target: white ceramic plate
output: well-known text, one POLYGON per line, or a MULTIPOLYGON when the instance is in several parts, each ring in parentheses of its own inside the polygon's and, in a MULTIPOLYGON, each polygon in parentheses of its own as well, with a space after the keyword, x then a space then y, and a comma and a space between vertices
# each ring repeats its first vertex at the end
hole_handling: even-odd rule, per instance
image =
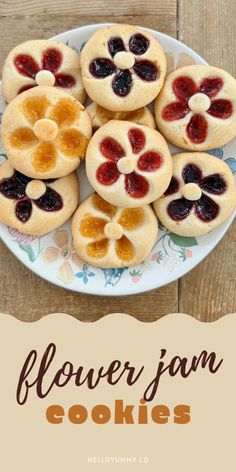
MULTIPOLYGON (((135 267, 120 269, 103 269, 91 267, 76 258, 71 242, 71 235, 70 222, 57 230, 41 238, 27 236, 0 224, 0 235, 2 239, 15 256, 31 270, 43 278, 57 285, 79 292, 101 295, 125 295, 137 293, 160 287, 174 281, 188 272, 194 267, 211 251, 224 235, 233 219, 233 214, 225 223, 209 234, 198 238, 187 238, 176 236, 163 227, 160 227, 158 238, 150 254, 145 262, 135 267)), ((167 55, 169 67, 176 68, 189 63, 206 64, 204 60, 191 49, 175 39, 153 30, 149 30, 161 43, 167 55)), ((79 52, 92 33, 102 26, 98 24, 86 26, 62 33, 53 38, 64 42, 79 52)), ((236 138, 226 146, 209 152, 227 162, 233 172, 236 173, 236 160, 234 156, 236 148, 236 138)), ((81 196, 82 200, 90 194, 92 190, 87 180, 84 169, 84 165, 80 165, 78 172, 81 188, 81 196)), ((0 90, 0 112, 4 112, 5 104, 0 90)), ((2 162, 6 157, 0 141, 0 158, 2 162)), ((170 146, 172 152, 178 149, 170 146)))

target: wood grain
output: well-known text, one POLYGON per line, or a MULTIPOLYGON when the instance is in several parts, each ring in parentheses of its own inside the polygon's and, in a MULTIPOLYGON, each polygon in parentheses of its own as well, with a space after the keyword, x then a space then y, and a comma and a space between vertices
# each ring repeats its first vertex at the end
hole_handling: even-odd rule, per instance
MULTIPOLYGON (((31 272, 18 261, 2 243, 0 243, 0 312, 10 313, 25 321, 33 321, 51 312, 65 312, 85 321, 93 321, 108 313, 115 312, 127 312, 144 321, 152 321, 168 313, 179 311, 188 313, 204 321, 212 321, 224 314, 236 311, 235 269, 236 255, 235 233, 236 225, 233 225, 216 249, 196 268, 182 279, 161 289, 135 296, 125 297, 97 297, 74 293, 49 284, 31 272)), ((52 36, 65 30, 92 23, 113 21, 123 23, 138 24, 161 31, 178 38, 197 51, 211 64, 223 67, 236 76, 236 57, 234 53, 236 18, 236 0, 159 0, 136 0, 113 2, 109 0, 71 0, 67 3, 63 0, 13 0, 0 1, 0 68, 10 48, 27 39, 52 36)))

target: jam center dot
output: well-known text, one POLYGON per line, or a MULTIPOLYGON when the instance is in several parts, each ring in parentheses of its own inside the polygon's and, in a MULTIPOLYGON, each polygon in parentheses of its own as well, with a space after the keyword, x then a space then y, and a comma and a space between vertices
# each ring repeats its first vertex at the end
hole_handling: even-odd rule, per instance
POLYGON ((133 54, 131 52, 121 51, 117 53, 114 58, 114 62, 117 68, 124 70, 126 69, 130 69, 134 65, 135 61, 133 54))
POLYGON ((117 166, 120 173, 125 174, 129 174, 133 172, 135 167, 135 163, 132 159, 127 157, 124 157, 118 160, 120 161, 117 162, 117 166))
POLYGON ((200 199, 202 194, 202 192, 200 188, 196 183, 191 183, 191 182, 184 185, 182 193, 183 193, 184 198, 190 201, 196 201, 200 199))
POLYGON ((118 223, 116 223, 110 222, 106 224, 104 229, 105 235, 108 239, 115 240, 117 240, 121 238, 123 234, 123 230, 122 226, 118 223))
POLYGON ((49 141, 55 139, 58 133, 58 126, 56 122, 50 119, 44 119, 44 118, 36 121, 33 129, 36 136, 39 140, 45 141, 49 141))
POLYGON ((202 93, 197 93, 193 95, 192 95, 188 101, 188 105, 191 111, 192 111, 195 113, 202 113, 206 111, 210 108, 211 103, 210 99, 206 94, 202 93))
POLYGON ((55 82, 55 77, 53 73, 47 70, 41 70, 36 74, 35 79, 37 83, 37 85, 42 86, 54 86, 55 82))

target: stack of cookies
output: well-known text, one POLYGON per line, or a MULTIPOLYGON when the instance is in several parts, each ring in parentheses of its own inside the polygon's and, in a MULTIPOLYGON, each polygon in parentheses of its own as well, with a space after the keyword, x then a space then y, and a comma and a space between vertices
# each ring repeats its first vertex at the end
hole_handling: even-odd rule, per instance
POLYGON ((75 250, 82 259, 91 265, 109 268, 138 264, 146 258, 156 240, 158 229, 157 218, 171 231, 182 236, 199 236, 212 230, 225 221, 236 206, 236 188, 233 176, 228 166, 217 158, 203 152, 225 144, 236 136, 236 80, 228 73, 215 67, 196 65, 185 66, 166 76, 166 56, 159 42, 147 32, 130 25, 113 25, 98 29, 87 42, 80 55, 64 44, 48 40, 29 41, 14 48, 6 59, 3 71, 3 92, 8 105, 2 118, 2 140, 8 159, 0 168, 0 221, 24 233, 42 235, 60 226, 72 216, 72 231, 75 250), (75 171, 85 157, 87 177, 95 192, 79 205, 79 182, 75 171), (187 151, 171 156, 167 141, 187 151), (91 104, 83 108, 87 93, 91 104), (154 100, 154 115, 148 106, 154 100))

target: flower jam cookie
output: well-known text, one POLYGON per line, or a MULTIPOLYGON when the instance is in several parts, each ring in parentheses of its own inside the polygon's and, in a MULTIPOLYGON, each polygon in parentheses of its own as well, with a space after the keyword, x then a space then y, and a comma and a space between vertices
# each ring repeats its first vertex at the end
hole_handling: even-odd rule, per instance
POLYGON ((226 220, 235 207, 236 203, 236 188, 233 175, 227 164, 223 161, 213 156, 203 153, 196 152, 194 153, 187 152, 173 155, 173 176, 169 186, 164 195, 154 203, 154 209, 158 217, 165 226, 172 232, 182 236, 199 236, 213 230, 226 220))
POLYGON ((108 203, 95 193, 88 198, 80 205, 73 218, 72 223, 72 230, 74 247, 78 255, 86 262, 91 265, 106 268, 116 268, 128 266, 141 263, 146 258, 152 247, 156 239, 158 230, 157 221, 154 212, 150 206, 146 206, 135 208, 125 209, 117 207, 108 203))
POLYGON ((38 85, 45 85, 54 86, 73 96, 82 103, 85 101, 86 95, 81 81, 79 55, 72 49, 63 43, 51 40, 31 40, 20 44, 11 50, 6 59, 3 69, 2 79, 3 89, 3 95, 8 103, 15 97, 22 92, 38 85))
POLYGON ((90 98, 101 106, 113 111, 130 111, 144 106, 151 102, 157 95, 162 87, 166 72, 166 60, 164 52, 157 40, 149 33, 130 25, 114 25, 104 27, 95 32, 85 45, 81 53, 81 69, 83 84, 90 98))
POLYGON ((126 121, 130 121, 139 124, 147 126, 155 129, 156 125, 154 117, 151 111, 148 107, 142 107, 138 109, 128 112, 113 112, 104 108, 99 105, 95 103, 91 103, 86 109, 90 117, 92 124, 93 129, 98 129, 112 119, 126 121))
POLYGON ((77 168, 84 157, 88 142, 91 136, 91 121, 84 107, 74 98, 55 88, 44 86, 40 86, 24 92, 14 99, 5 110, 2 120, 2 138, 4 147, 13 167, 20 172, 33 178, 45 179, 61 177, 70 173, 77 168))
POLYGON ((79 201, 79 183, 75 173, 59 179, 39 180, 34 180, 22 174, 11 167, 9 161, 6 162, 0 166, 0 221, 9 226, 23 233, 34 235, 43 235, 55 229, 65 223, 71 217, 78 205, 79 201))
POLYGON ((89 144, 86 155, 86 166, 87 176, 93 188, 106 200, 112 204, 123 207, 135 207, 144 205, 150 203, 163 194, 169 184, 172 173, 172 159, 166 143, 164 139, 156 130, 126 121, 111 120, 105 125, 96 131, 89 144))
POLYGON ((169 74, 161 91, 155 102, 155 115, 158 128, 167 140, 180 147, 191 150, 203 150, 212 149, 227 143, 236 136, 236 80, 228 73, 221 69, 209 66, 199 65, 191 65, 179 69, 169 74))

